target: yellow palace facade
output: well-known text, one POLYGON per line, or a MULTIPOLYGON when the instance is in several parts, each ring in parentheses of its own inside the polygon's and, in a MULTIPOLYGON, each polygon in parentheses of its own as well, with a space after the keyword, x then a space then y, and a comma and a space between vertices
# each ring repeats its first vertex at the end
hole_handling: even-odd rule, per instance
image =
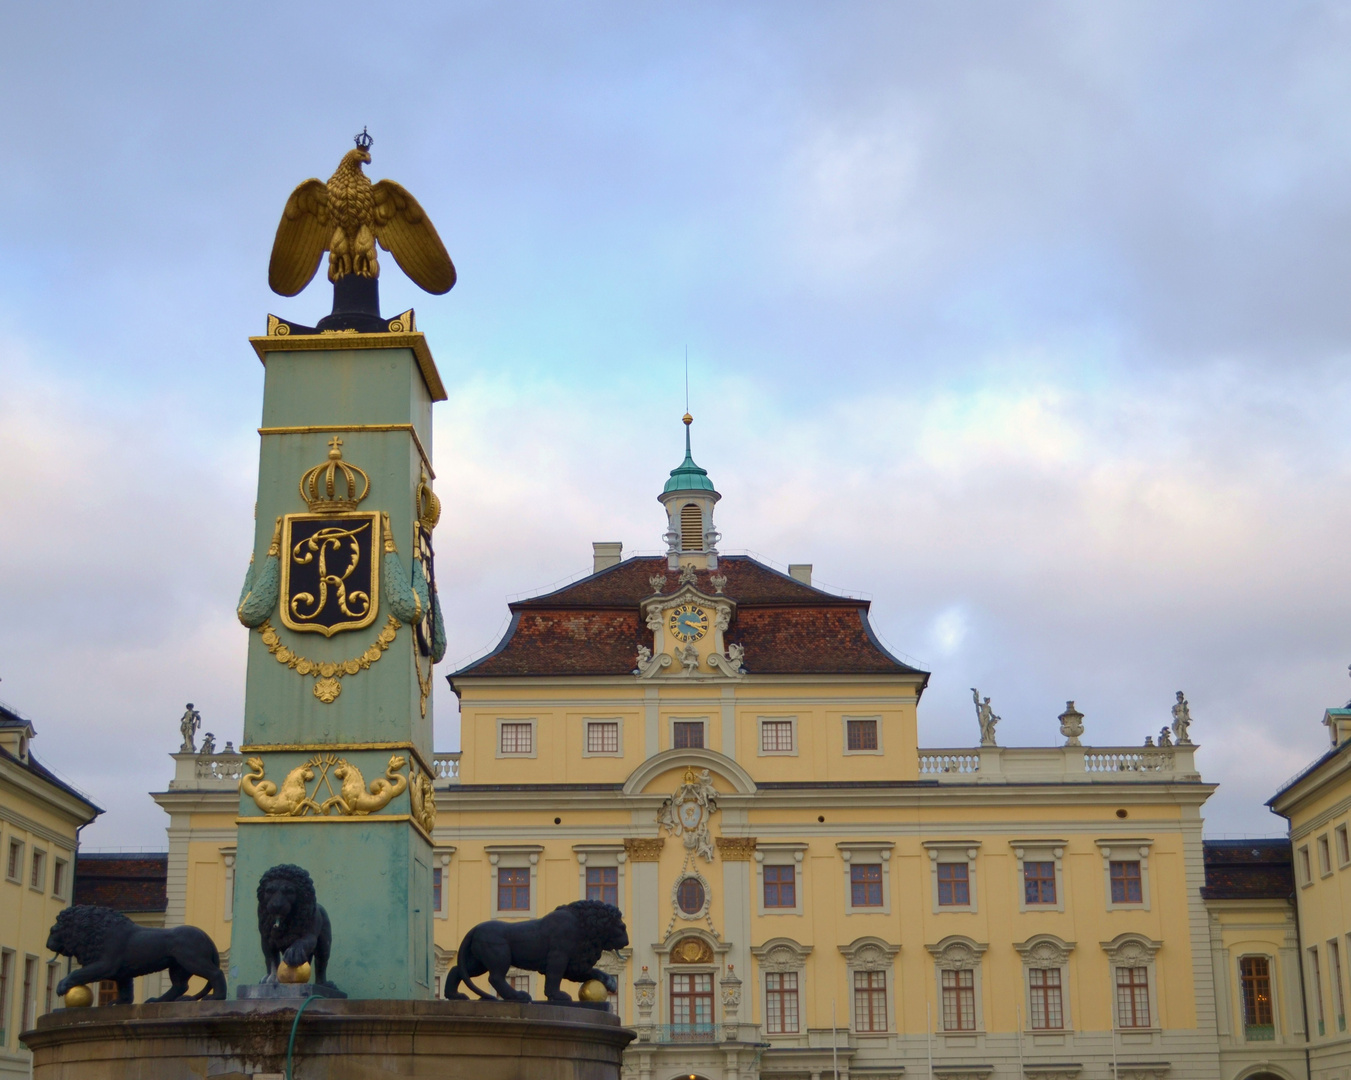
MULTIPOLYGON (((632 948, 602 961, 620 978, 614 1006, 639 1035, 624 1058, 628 1080, 859 1077, 1060 1080, 1305 1077, 1298 945, 1282 847, 1202 845, 1202 806, 1213 789, 1197 772, 1185 724, 1175 745, 1085 746, 1085 720, 1070 702, 1043 747, 999 747, 992 715, 983 713, 980 746, 919 748, 916 716, 929 675, 887 653, 871 631, 867 602, 814 588, 809 565, 781 573, 749 557, 719 555, 713 517, 719 494, 688 452, 684 458, 659 497, 666 511, 666 555, 623 559, 619 544, 596 544, 594 573, 558 591, 511 604, 512 622, 497 649, 449 677, 462 711, 461 751, 436 755, 433 906, 438 972, 443 976, 465 931, 479 920, 533 918, 581 896, 611 900, 625 911, 632 948)), ((175 780, 155 798, 170 816, 167 922, 207 927, 228 958, 236 916, 244 921, 240 949, 257 947, 253 913, 231 911, 239 754, 175 754, 175 780)), ((542 995, 542 977, 517 972, 516 985, 542 995)))

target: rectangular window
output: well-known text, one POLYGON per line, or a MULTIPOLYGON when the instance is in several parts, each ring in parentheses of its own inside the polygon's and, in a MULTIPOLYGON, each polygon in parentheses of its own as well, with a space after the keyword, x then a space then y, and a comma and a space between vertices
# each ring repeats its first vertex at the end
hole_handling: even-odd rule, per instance
POLYGON ((1339 865, 1343 866, 1351 862, 1351 842, 1348 837, 1348 828, 1345 824, 1336 828, 1337 850, 1339 865))
POLYGON ((1150 1028, 1150 1012, 1148 990, 1148 969, 1144 967, 1118 967, 1116 973, 1118 1028, 1150 1028))
POLYGON ((1344 1032, 1346 1028, 1346 1012, 1343 986, 1342 981, 1342 969, 1340 949, 1338 941, 1334 939, 1328 942, 1329 962, 1329 976, 1333 992, 1332 996, 1339 1032, 1344 1032))
POLYGON ((517 974, 507 976, 507 981, 512 988, 528 994, 532 994, 531 977, 529 974, 517 974))
POLYGON ((533 725, 528 722, 523 723, 501 723, 500 728, 500 753, 505 754, 528 754, 533 753, 533 725))
POLYGON ((711 973, 693 973, 689 974, 672 974, 671 979, 671 1016, 673 1035, 676 1039, 698 1040, 700 1036, 707 1038, 713 1035, 713 993, 711 973))
POLYGON ((587 752, 593 754, 610 754, 619 752, 619 723, 615 721, 588 721, 586 735, 586 744, 587 752))
POLYGON ((30 1030, 34 1025, 35 1021, 34 1017, 37 970, 37 957, 27 957, 24 962, 24 968, 20 1020, 20 1030, 30 1030))
POLYGON ((54 861, 52 895, 59 899, 65 897, 67 862, 59 859, 54 861))
POLYGON ((798 974, 794 972, 766 973, 766 1029, 769 1034, 793 1034, 799 1031, 798 974))
POLYGON ((1321 979, 1321 966, 1317 946, 1308 948, 1311 980, 1313 984, 1315 1003, 1315 1014, 1319 1036, 1325 1035, 1325 1014, 1323 994, 1321 979))
POLYGON ((943 906, 969 906, 970 901, 969 884, 969 868, 967 863, 945 863, 939 862, 937 869, 938 905, 943 906))
POLYGON ((117 1004, 118 994, 117 983, 113 980, 101 980, 98 985, 96 1005, 101 1006, 111 1006, 117 1004))
POLYGON ((530 908, 530 868, 499 868, 497 872, 498 878, 498 910, 528 912, 530 908))
POLYGON ((880 864, 865 864, 850 866, 851 902, 853 907, 883 907, 882 886, 882 868, 880 864))
POLYGON ((856 1031, 862 1032, 884 1032, 888 1030, 887 1013, 886 976, 884 971, 856 971, 853 976, 856 1031))
POLYGON ((11 989, 13 977, 13 970, 15 954, 9 950, 0 950, 0 1047, 7 1046, 8 1026, 8 1021, 11 1009, 11 989))
POLYGON ((852 751, 875 750, 879 749, 877 719, 849 719, 846 724, 847 738, 847 748, 852 751))
POLYGON ((1110 861, 1111 900, 1114 904, 1143 903, 1140 861, 1110 861))
POLYGON ((769 909, 796 908, 795 865, 767 865, 763 867, 764 891, 764 908, 769 909))
POLYGON ((30 881, 30 887, 39 890, 43 890, 45 886, 45 852, 35 849, 32 854, 30 881))
POLYGON ((704 721, 673 721, 673 747, 679 749, 704 747, 704 721))
POLYGON ((761 752, 793 752, 793 722, 789 720, 766 720, 761 722, 761 752))
POLYGON ((1317 845, 1320 873, 1325 875, 1331 873, 1329 838, 1326 834, 1317 837, 1317 845))
POLYGON ((1308 846, 1304 845, 1298 849, 1299 866, 1300 880, 1301 884, 1309 884, 1312 879, 1311 864, 1308 846))
POLYGON ((1269 961, 1267 957, 1251 956, 1240 959, 1240 969, 1245 1036, 1250 1041, 1265 1041, 1274 1039, 1274 1022, 1272 1005, 1269 961))
POLYGON ((600 901, 618 906, 618 867, 587 867, 586 872, 586 899, 600 901))
POLYGON ((1045 862, 1024 862, 1025 890, 1025 904, 1030 905, 1056 905, 1055 863, 1051 861, 1045 862))
POLYGON ((975 1031, 975 1013, 974 972, 970 969, 957 970, 946 970, 941 973, 942 1007, 943 1028, 947 1031, 975 1031))
POLYGON ((432 893, 433 891, 432 903, 433 911, 438 912, 443 911, 443 874, 444 872, 442 867, 434 867, 432 871, 432 893))
POLYGON ((20 877, 23 846, 23 842, 12 838, 9 843, 6 867, 6 877, 10 880, 19 881, 20 877))
POLYGON ((59 979, 57 962, 49 962, 47 966, 44 999, 43 1015, 53 1011, 55 1007, 55 988, 59 979))
POLYGON ((1030 1014, 1031 1028, 1036 1029, 1057 1030, 1063 1028, 1063 1018, 1061 972, 1059 968, 1033 969, 1028 972, 1031 1001, 1030 1014))

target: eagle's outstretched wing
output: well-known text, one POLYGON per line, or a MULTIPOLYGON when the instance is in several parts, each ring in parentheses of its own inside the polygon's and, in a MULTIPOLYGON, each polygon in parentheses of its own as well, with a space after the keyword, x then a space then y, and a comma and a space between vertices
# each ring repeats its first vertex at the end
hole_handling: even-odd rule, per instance
POLYGON ((312 177, 298 186, 289 197, 277 230, 269 266, 269 284, 273 291, 285 296, 297 295, 314 276, 324 252, 329 246, 331 230, 328 224, 328 195, 326 183, 312 177))
POLYGON ((448 292, 456 282, 455 268, 434 227, 417 201, 399 183, 386 179, 373 185, 375 208, 374 232, 382 247, 389 251, 409 278, 426 291, 436 294, 448 292))

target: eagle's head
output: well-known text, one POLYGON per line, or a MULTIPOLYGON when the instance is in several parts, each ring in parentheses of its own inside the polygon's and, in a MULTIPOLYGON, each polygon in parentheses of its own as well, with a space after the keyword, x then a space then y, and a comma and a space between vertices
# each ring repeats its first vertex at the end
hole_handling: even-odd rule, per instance
POLYGON ((340 164, 340 170, 345 169, 359 172, 362 164, 369 164, 372 158, 366 149, 358 147, 346 153, 340 164))

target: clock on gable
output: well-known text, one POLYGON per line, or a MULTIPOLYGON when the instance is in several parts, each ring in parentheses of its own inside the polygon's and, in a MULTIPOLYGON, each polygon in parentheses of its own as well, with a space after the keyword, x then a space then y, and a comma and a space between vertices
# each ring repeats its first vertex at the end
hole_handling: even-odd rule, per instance
POLYGON ((670 633, 679 640, 686 643, 700 640, 706 636, 710 626, 710 614, 707 609, 693 602, 684 602, 670 609, 667 615, 667 625, 670 633))

